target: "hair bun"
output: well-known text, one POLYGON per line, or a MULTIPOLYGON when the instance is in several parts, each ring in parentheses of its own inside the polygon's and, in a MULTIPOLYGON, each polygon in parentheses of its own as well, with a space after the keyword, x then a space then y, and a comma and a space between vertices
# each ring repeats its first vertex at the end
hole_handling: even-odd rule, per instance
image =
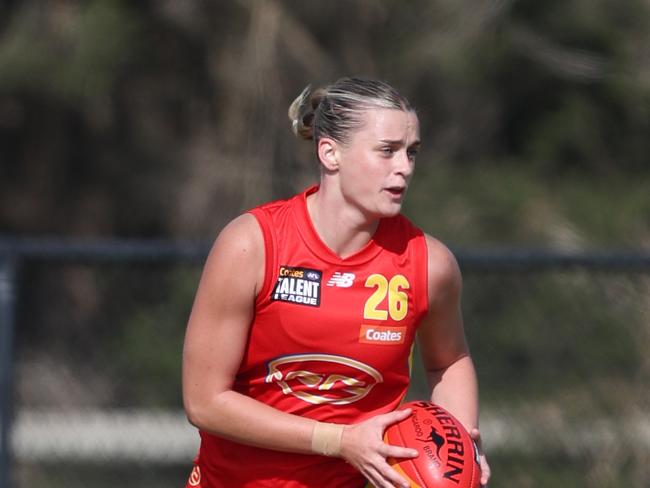
POLYGON ((392 109, 415 112, 408 101, 391 86, 383 81, 357 77, 340 79, 325 88, 318 88, 312 91, 311 86, 307 86, 291 104, 288 111, 294 134, 302 139, 311 140, 327 137, 342 143, 348 142, 352 134, 364 124, 363 113, 371 108, 392 109))
POLYGON ((313 92, 311 90, 311 85, 307 85, 289 107, 288 115, 292 123, 292 131, 296 136, 306 140, 312 140, 314 137, 313 123, 314 117, 314 113, 319 104, 322 99, 322 89, 318 89, 313 92))

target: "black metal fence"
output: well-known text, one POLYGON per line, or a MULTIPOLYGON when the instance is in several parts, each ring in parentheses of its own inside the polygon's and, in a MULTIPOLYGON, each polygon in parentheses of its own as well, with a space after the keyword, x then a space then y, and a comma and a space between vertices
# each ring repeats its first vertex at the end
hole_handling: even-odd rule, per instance
MULTIPOLYGON (((208 246, 200 243, 139 242, 78 242, 0 239, 0 488, 102 486, 182 487, 198 444, 198 437, 183 417, 180 389, 180 360, 184 327, 208 246)), ((489 251, 455 250, 464 274, 464 313, 468 337, 480 376, 483 435, 494 473, 492 487, 531 486, 650 487, 650 416, 650 361, 645 350, 650 338, 650 253, 623 251, 565 253, 514 249, 489 251)), ((416 369, 411 396, 425 395, 421 377, 416 369)))

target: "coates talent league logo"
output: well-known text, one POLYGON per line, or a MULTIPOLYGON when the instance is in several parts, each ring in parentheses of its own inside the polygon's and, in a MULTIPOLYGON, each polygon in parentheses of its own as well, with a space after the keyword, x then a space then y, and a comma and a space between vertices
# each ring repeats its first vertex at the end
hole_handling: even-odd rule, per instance
POLYGON ((291 303, 316 307, 320 306, 321 287, 322 271, 308 268, 287 266, 286 264, 279 267, 278 276, 275 286, 271 294, 271 301, 282 301, 291 303))
POLYGON ((266 377, 266 383, 277 383, 285 395, 292 395, 306 402, 313 404, 321 404, 344 405, 355 402, 367 396, 376 384, 383 382, 383 377, 379 371, 361 362, 342 356, 323 354, 299 354, 280 357, 268 362, 268 373, 266 377))

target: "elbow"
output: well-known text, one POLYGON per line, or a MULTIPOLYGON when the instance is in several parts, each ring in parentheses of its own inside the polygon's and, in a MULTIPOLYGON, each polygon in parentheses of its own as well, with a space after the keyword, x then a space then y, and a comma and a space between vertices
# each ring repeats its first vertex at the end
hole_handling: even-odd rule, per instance
POLYGON ((209 418, 212 418, 213 422, 215 417, 214 413, 210 414, 210 412, 214 412, 214 407, 210 405, 208 401, 185 395, 184 398, 184 408, 186 417, 189 423, 198 429, 207 431, 209 418))
POLYGON ((224 402, 223 394, 216 394, 208 397, 201 395, 184 395, 183 401, 185 414, 189 423, 200 430, 218 434, 222 429, 223 410, 224 402))
POLYGON ((451 368, 457 367, 457 365, 467 363, 467 362, 472 363, 473 361, 468 350, 465 350, 458 351, 455 355, 450 355, 435 363, 425 366, 426 374, 441 375, 451 368))
POLYGON ((201 413, 202 409, 200 407, 197 403, 186 398, 184 401, 184 409, 186 417, 189 423, 198 429, 202 429, 202 424, 203 414, 201 413))

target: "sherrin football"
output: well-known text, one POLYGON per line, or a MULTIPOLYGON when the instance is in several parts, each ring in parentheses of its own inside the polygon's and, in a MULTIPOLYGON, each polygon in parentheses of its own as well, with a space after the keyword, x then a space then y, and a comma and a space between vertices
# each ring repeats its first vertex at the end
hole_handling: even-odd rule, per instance
POLYGON ((417 458, 389 459, 389 464, 411 483, 411 488, 479 488, 481 473, 476 445, 460 422, 447 411, 434 403, 423 401, 416 401, 402 404, 399 409, 411 408, 413 412, 411 416, 387 428, 384 435, 384 441, 388 444, 416 449, 420 453, 417 458))

